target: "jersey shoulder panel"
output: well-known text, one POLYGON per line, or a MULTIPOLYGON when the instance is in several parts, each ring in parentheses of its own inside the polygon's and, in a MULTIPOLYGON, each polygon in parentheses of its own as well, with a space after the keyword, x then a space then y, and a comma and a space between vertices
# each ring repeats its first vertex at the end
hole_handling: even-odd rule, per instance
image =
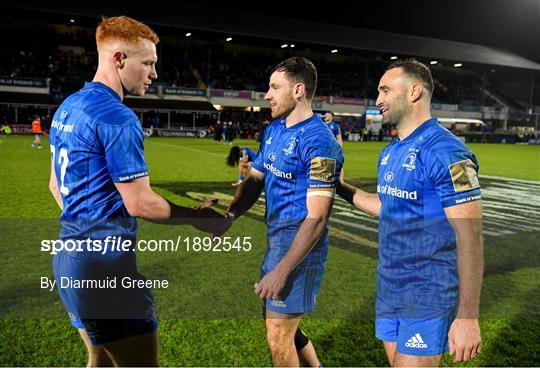
POLYGON ((66 99, 65 104, 71 107, 82 109, 84 113, 91 117, 95 120, 102 124, 118 126, 126 126, 139 121, 134 112, 125 105, 118 99, 112 96, 110 92, 102 89, 83 89, 66 99))
POLYGON ((317 141, 318 145, 328 140, 332 141, 334 138, 332 131, 328 125, 324 122, 318 118, 314 119, 306 125, 305 129, 302 130, 301 135, 303 141, 308 142, 317 141))
POLYGON ((447 167, 458 162, 470 160, 478 171, 478 162, 476 156, 468 146, 451 132, 442 126, 437 126, 428 134, 424 140, 425 143, 420 145, 422 153, 422 159, 429 167, 440 165, 447 167))

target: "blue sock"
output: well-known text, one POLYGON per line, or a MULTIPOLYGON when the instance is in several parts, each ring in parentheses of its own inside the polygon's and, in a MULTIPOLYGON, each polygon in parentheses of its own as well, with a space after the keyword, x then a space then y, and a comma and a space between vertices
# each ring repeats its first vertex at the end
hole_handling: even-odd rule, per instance
POLYGON ((242 181, 244 180, 244 176, 239 176, 239 180, 242 181))

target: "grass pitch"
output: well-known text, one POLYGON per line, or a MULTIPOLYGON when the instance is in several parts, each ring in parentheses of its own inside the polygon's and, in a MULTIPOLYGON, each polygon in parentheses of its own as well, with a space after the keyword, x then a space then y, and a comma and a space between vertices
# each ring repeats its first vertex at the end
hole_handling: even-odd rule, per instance
MULTIPOLYGON (((254 295, 252 286, 258 279, 259 267, 265 248, 265 229, 261 202, 248 214, 237 221, 227 235, 252 238, 253 248, 248 252, 142 252, 138 254, 140 270, 148 279, 168 279, 171 285, 168 289, 155 290, 160 326, 161 365, 181 366, 269 366, 271 362, 260 314, 260 303, 254 295)), ((85 349, 76 332, 70 325, 56 291, 51 292, 40 288, 40 276, 52 277, 51 255, 40 251, 40 240, 56 238, 59 212, 47 188, 50 165, 46 137, 43 150, 32 149, 30 136, 1 137, 0 153, 0 366, 80 366, 86 364, 85 349)), ((538 334, 539 329, 540 261, 538 244, 540 209, 540 147, 479 144, 470 146, 478 157, 486 207, 486 270, 482 296, 481 323, 484 346, 482 354, 463 366, 540 366, 538 334)), ((318 300, 317 311, 302 322, 325 366, 387 366, 382 344, 374 337, 373 311, 377 254, 376 220, 356 213, 344 202, 336 201, 331 224, 331 245, 325 278, 318 300)), ((237 170, 225 167, 224 160, 230 146, 216 145, 210 140, 168 138, 152 138, 145 141, 146 156, 152 184, 156 191, 179 204, 190 206, 205 198, 219 197, 218 210, 223 210, 235 193, 230 183, 237 180, 237 170)), ((374 191, 378 154, 384 143, 345 142, 345 173, 348 181, 374 191)), ((139 220, 139 239, 172 239, 205 235, 185 227, 159 226, 139 220)), ((257 148, 255 141, 240 141, 235 144, 257 148)), ((450 357, 444 356, 443 364, 452 365, 450 357)))

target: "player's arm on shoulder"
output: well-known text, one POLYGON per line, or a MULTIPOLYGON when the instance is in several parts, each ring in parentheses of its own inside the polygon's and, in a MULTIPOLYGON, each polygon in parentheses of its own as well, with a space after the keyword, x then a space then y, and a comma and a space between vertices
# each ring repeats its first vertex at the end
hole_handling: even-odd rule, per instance
POLYGON ((337 185, 337 194, 351 204, 356 208, 363 212, 373 216, 379 216, 381 208, 381 202, 378 194, 374 193, 369 193, 343 181, 339 181, 337 185))
POLYGON ((264 180, 265 174, 253 167, 252 167, 246 179, 238 187, 235 196, 228 209, 227 214, 234 219, 236 219, 251 208, 259 198, 264 187, 264 180))
POLYGON ((54 169, 54 164, 52 160, 51 162, 51 168, 49 184, 49 189, 53 196, 60 209, 63 210, 63 203, 56 176, 54 169))

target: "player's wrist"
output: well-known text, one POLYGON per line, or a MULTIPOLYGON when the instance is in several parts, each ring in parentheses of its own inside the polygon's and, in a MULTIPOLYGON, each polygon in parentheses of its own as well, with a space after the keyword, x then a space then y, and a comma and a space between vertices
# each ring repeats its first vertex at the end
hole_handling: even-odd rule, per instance
POLYGON ((228 210, 225 214, 225 217, 231 220, 231 221, 235 221, 237 217, 236 213, 235 213, 232 211, 228 210))
POLYGON ((169 206, 169 219, 173 219, 192 218, 197 217, 198 211, 194 209, 185 207, 182 207, 175 204, 167 199, 165 199, 169 206))
POLYGON ((291 271, 292 273, 293 268, 287 264, 283 262, 281 262, 277 264, 274 270, 277 274, 284 278, 287 278, 290 273, 291 271))

